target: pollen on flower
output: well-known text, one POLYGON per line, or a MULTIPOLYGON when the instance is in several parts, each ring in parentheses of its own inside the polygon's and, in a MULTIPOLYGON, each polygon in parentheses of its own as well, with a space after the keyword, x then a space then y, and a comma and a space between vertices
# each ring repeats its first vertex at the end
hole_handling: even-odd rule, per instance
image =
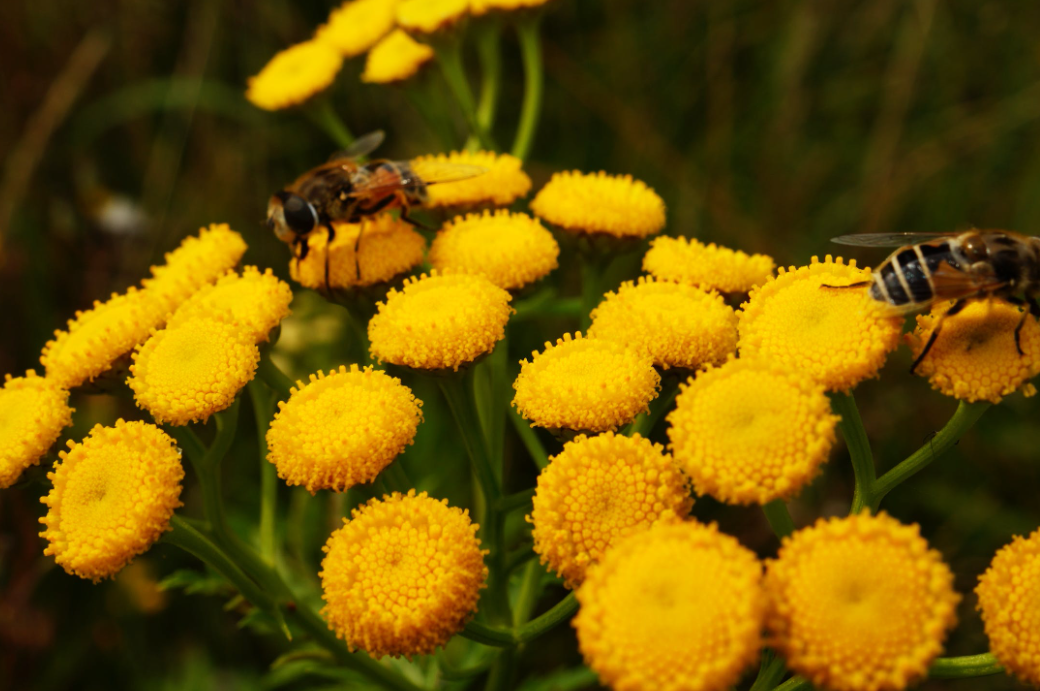
POLYGON ((323 549, 326 553, 320 574, 325 604, 322 613, 330 627, 352 650, 360 648, 373 657, 431 654, 462 629, 477 607, 480 592, 489 574, 482 559, 484 555, 468 512, 412 490, 406 496, 396 492, 353 510, 345 525, 333 533, 323 549))
POLYGON ((201 228, 197 236, 187 236, 176 250, 165 254, 165 264, 151 267, 153 277, 142 280, 145 291, 156 297, 164 303, 168 312, 174 311, 201 287, 213 282, 237 265, 247 247, 240 234, 234 231, 226 224, 210 224, 209 228, 201 228))
POLYGON ((434 58, 434 50, 428 46, 417 42, 402 30, 397 29, 383 39, 369 51, 361 78, 363 82, 384 84, 403 81, 412 77, 427 63, 434 58))
POLYGON ((713 243, 706 245, 694 239, 667 237, 663 236, 653 239, 643 261, 643 269, 659 280, 670 281, 691 285, 707 290, 715 290, 725 293, 746 293, 756 287, 763 285, 772 275, 775 265, 771 257, 761 254, 749 255, 741 251, 719 246, 713 243))
POLYGON ((875 516, 865 513, 842 518, 824 519, 784 540, 777 559, 768 561, 765 585, 771 604, 767 622, 773 637, 771 643, 784 655, 790 668, 809 679, 816 687, 844 691, 898 691, 924 677, 932 660, 941 653, 946 632, 955 622, 955 608, 960 598, 952 587, 952 574, 937 551, 930 549, 915 525, 904 525, 883 513, 875 516))
POLYGON ((351 365, 349 370, 343 366, 326 376, 321 371, 310 377, 310 382, 293 388, 288 402, 281 402, 267 434, 268 460, 276 465, 278 475, 290 485, 302 485, 313 494, 320 489, 345 490, 358 483, 370 482, 413 441, 420 421, 422 404, 400 380, 378 370, 351 365))
POLYGON ((48 508, 47 515, 39 520, 47 527, 39 534, 49 542, 44 551, 69 573, 96 581, 112 576, 136 556, 144 552, 168 529, 174 510, 181 505, 179 498, 184 475, 179 452, 173 440, 157 427, 146 422, 125 422, 120 418, 113 427, 95 426, 80 444, 69 442, 69 451, 60 453, 61 459, 48 476, 54 487, 41 500, 48 508))
POLYGON ((855 259, 845 265, 840 257, 834 261, 829 254, 822 263, 814 256, 810 265, 786 270, 781 267, 777 276, 751 292, 739 315, 739 335, 738 346, 741 358, 752 357, 763 358, 810 377, 821 383, 830 391, 849 391, 864 379, 876 376, 887 356, 898 345, 903 319, 890 314, 882 303, 869 298, 863 289, 841 287, 869 280, 870 272, 856 267, 855 259))
POLYGON ((420 179, 433 180, 450 176, 452 166, 471 166, 487 169, 482 173, 466 179, 432 185, 427 189, 428 199, 426 206, 432 208, 465 208, 485 206, 506 206, 529 193, 531 186, 531 180, 521 167, 523 162, 511 155, 484 151, 462 152, 421 156, 409 162, 414 172, 420 179))
POLYGON ((357 56, 367 51, 378 43, 393 30, 398 0, 348 0, 332 11, 329 16, 328 21, 315 32, 314 40, 332 46, 345 58, 357 56))
POLYGON ((573 622, 584 659, 607 687, 632 691, 714 691, 732 687, 760 653, 762 625, 766 606, 761 581, 761 566, 755 555, 732 537, 720 533, 715 526, 695 522, 661 521, 646 531, 628 536, 608 551, 576 594, 581 606, 573 622))
POLYGON ((259 73, 248 80, 246 98, 256 106, 265 110, 279 110, 302 103, 330 86, 341 68, 343 57, 339 49, 326 40, 312 39, 278 52, 263 68, 259 73))
POLYGON ((646 237, 660 231, 665 226, 665 206, 663 200, 643 182, 633 179, 631 175, 615 176, 606 173, 584 174, 578 171, 555 173, 548 183, 538 192, 530 206, 535 215, 556 226, 570 231, 594 234, 605 234, 617 237, 646 237))
POLYGON ((51 379, 37 376, 34 370, 28 370, 24 377, 15 378, 5 374, 4 385, 0 390, 0 490, 14 484, 25 469, 37 463, 59 437, 63 428, 72 425, 71 414, 74 410, 68 406, 69 392, 51 379))
POLYGON ((662 447, 638 435, 622 436, 609 432, 593 437, 579 436, 565 445, 538 477, 532 513, 527 520, 533 524, 534 551, 540 555, 541 561, 563 578, 567 587, 575 588, 585 579, 588 567, 599 562, 610 546, 626 536, 646 529, 658 520, 688 516, 693 504, 685 478, 662 447))
POLYGON ((168 326, 175 327, 189 320, 206 317, 214 314, 223 315, 226 321, 233 321, 251 334, 255 342, 267 341, 271 330, 290 314, 289 305, 293 296, 291 290, 287 284, 275 277, 270 268, 261 273, 255 266, 246 266, 240 275, 231 271, 219 279, 216 284, 205 286, 181 306, 169 319, 168 326))
POLYGON ((403 29, 413 35, 424 35, 433 34, 452 27, 467 16, 470 6, 470 0, 402 0, 396 10, 396 16, 397 24, 403 29))

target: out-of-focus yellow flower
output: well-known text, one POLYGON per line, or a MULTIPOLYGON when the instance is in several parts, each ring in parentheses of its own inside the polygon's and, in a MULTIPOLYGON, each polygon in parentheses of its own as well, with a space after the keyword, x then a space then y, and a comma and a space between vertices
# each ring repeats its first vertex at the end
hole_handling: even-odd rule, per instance
POLYGON ((733 686, 759 653, 765 605, 761 582, 761 566, 754 554, 731 537, 695 521, 661 522, 644 532, 631 535, 606 552, 600 565, 591 570, 577 594, 581 607, 573 622, 584 659, 607 687, 631 691, 717 691, 733 686))
POLYGON ((617 436, 608 432, 594 437, 579 436, 565 445, 561 453, 554 457, 538 478, 532 513, 527 519, 533 524, 534 551, 540 555, 541 561, 563 578, 567 587, 576 588, 585 579, 588 567, 599 562, 609 546, 628 535, 643 531, 658 520, 688 516, 693 504, 685 478, 662 447, 636 434, 631 437, 617 436))
POLYGON ((543 277, 558 266, 559 247, 552 235, 535 219, 523 213, 511 213, 505 209, 457 217, 444 225, 431 245, 429 259, 434 268, 446 272, 480 275, 502 288, 509 290, 520 288, 543 277))
POLYGON ((932 660, 941 653, 946 632, 955 622, 955 608, 960 598, 952 588, 952 574, 937 551, 930 549, 915 525, 904 525, 883 513, 873 516, 865 513, 842 518, 824 519, 784 540, 777 559, 768 561, 765 587, 770 599, 769 626, 774 637, 772 643, 784 655, 790 668, 809 679, 816 687, 844 691, 897 691, 924 677, 932 660))
POLYGON ((538 7, 546 4, 550 0, 470 0, 470 11, 475 16, 480 16, 493 11, 508 11, 521 10, 529 8, 538 7))
POLYGON ((529 207, 536 215, 550 223, 570 231, 594 234, 605 234, 617 237, 645 237, 661 231, 665 224, 665 208, 663 200, 647 185, 629 175, 613 176, 604 172, 585 174, 578 171, 554 173, 550 180, 538 193, 529 207))
POLYGON ((114 579, 123 591, 134 608, 139 612, 146 615, 156 614, 166 608, 168 600, 167 591, 161 586, 151 562, 146 559, 137 559, 126 565, 114 579))
POLYGON ((917 329, 905 337, 916 358, 921 353, 931 334, 942 319, 942 328, 929 352, 916 369, 917 374, 929 377, 932 387, 946 395, 971 402, 985 400, 998 404, 1003 397, 1021 388, 1028 397, 1037 391, 1028 381, 1040 373, 1040 326, 1034 318, 1028 316, 1019 335, 1023 355, 1019 354, 1015 343, 1014 332, 1022 317, 1021 308, 1001 300, 971 301, 962 311, 946 319, 942 317, 954 303, 948 302, 936 305, 929 314, 917 315, 917 329))
POLYGON ((200 420, 205 421, 209 416, 230 406, 239 390, 253 378, 259 359, 259 353, 251 332, 216 316, 188 320, 155 333, 134 352, 127 383, 133 391, 138 406, 149 411, 157 422, 181 425, 200 420))
POLYGON ((402 0, 397 8, 396 14, 397 24, 408 33, 415 35, 426 35, 433 34, 452 27, 468 15, 471 0, 402 0))
POLYGON ((506 324, 512 311, 509 293, 481 277, 462 274, 439 275, 435 270, 428 275, 406 280, 402 290, 391 289, 385 302, 378 303, 378 313, 370 320, 368 330, 372 355, 380 360, 419 369, 451 369, 457 371, 460 367, 493 350, 497 342, 504 336, 506 324))
POLYGON ((752 291, 739 316, 739 350, 742 358, 755 357, 766 359, 791 370, 811 377, 831 391, 849 391, 864 379, 875 376, 889 353, 898 346, 903 319, 890 314, 880 302, 868 298, 864 289, 839 287, 869 280, 870 271, 857 268, 853 259, 846 266, 840 257, 835 261, 828 254, 822 263, 814 256, 810 265, 786 270, 781 267, 777 276, 752 291))
POLYGON ((276 54, 257 75, 249 78, 245 97, 257 107, 270 111, 284 109, 301 103, 326 89, 332 84, 342 65, 343 56, 335 46, 324 40, 313 39, 295 45, 276 54))
POLYGON ((612 341, 586 338, 579 333, 573 338, 567 333, 554 344, 546 341, 544 352, 533 352, 531 361, 522 360, 520 373, 513 385, 516 392, 513 402, 522 416, 534 426, 581 431, 600 432, 614 429, 633 420, 639 413, 648 410, 648 403, 657 396, 660 380, 649 355, 612 341))
MULTIPOLYGON (((406 222, 397 220, 388 214, 381 214, 357 224, 334 222, 335 233, 328 264, 328 285, 332 288, 348 288, 382 283, 412 269, 422 263, 426 247, 425 239, 406 222), (358 277, 358 264, 354 251, 360 231, 361 236, 358 252, 360 263, 360 281, 358 277)), ((320 290, 325 288, 327 235, 323 232, 315 232, 308 239, 308 253, 303 260, 291 259, 290 264, 290 276, 305 287, 320 290)))
POLYGON ((484 206, 507 206, 528 193, 531 187, 531 180, 521 167, 523 162, 511 155, 484 151, 472 152, 463 151, 417 157, 410 162, 413 171, 420 179, 429 180, 442 179, 450 175, 452 166, 474 166, 486 169, 485 172, 466 179, 429 185, 427 191, 429 200, 426 206, 433 208, 466 208, 484 206))
POLYGON ((369 52, 361 79, 365 82, 382 84, 403 81, 415 75, 421 67, 434 58, 433 49, 414 40, 404 31, 397 29, 383 39, 369 52))
POLYGON ((59 437, 63 428, 72 425, 71 414, 73 410, 68 405, 69 392, 50 379, 37 376, 34 370, 28 370, 24 377, 13 378, 5 374, 4 385, 0 392, 0 490, 14 484, 25 469, 36 464, 59 437))
POLYGON ((691 286, 667 282, 659 282, 641 277, 637 282, 624 282, 616 292, 610 292, 592 313, 592 324, 587 332, 590 337, 617 341, 634 348, 649 351, 657 366, 697 369, 707 365, 724 363, 737 349, 737 316, 718 294, 705 292, 691 286))
POLYGON ((353 510, 351 518, 327 540, 321 575, 325 606, 322 612, 331 629, 353 649, 360 648, 374 657, 429 654, 461 630, 476 608, 488 574, 474 525, 465 511, 448 505, 446 500, 437 500, 412 490, 406 496, 397 492, 353 510))
POLYGON ((167 530, 174 510, 181 505, 179 499, 184 473, 174 441, 156 426, 143 422, 125 422, 120 418, 113 427, 95 426, 80 444, 69 442, 69 451, 60 453, 60 460, 48 476, 54 487, 41 501, 48 506, 48 514, 40 520, 47 528, 39 534, 49 542, 43 554, 52 556, 69 573, 96 581, 113 575, 137 555, 143 553, 167 530))
POLYGON ((151 267, 153 277, 142 280, 145 291, 163 301, 168 312, 174 311, 201 287, 213 282, 237 265, 247 247, 240 234, 234 231, 226 224, 210 224, 209 228, 200 228, 198 236, 187 236, 176 250, 165 254, 165 265, 151 267))
POLYGON ((326 376, 321 371, 310 377, 310 383, 293 388, 288 402, 281 402, 267 434, 268 460, 276 465, 279 476, 290 485, 302 485, 313 494, 319 489, 345 490, 358 483, 370 482, 412 442, 422 417, 421 402, 399 380, 369 366, 363 370, 352 364, 349 370, 344 366, 326 376))
POLYGON ((330 12, 328 21, 315 32, 314 40, 329 45, 338 51, 342 57, 349 58, 362 54, 377 44, 393 30, 398 0, 349 0, 330 12))
POLYGON ((1003 666, 1021 680, 1034 686, 1040 686, 1040 638, 1036 635, 1040 628, 1040 529, 1025 539, 1017 535, 1012 542, 998 551, 987 570, 980 578, 976 590, 987 636, 990 642, 990 649, 1003 666))
POLYGON ((219 279, 215 285, 205 286, 177 310, 170 318, 167 326, 176 327, 187 321, 217 314, 223 316, 226 321, 233 322, 250 333, 255 342, 267 341, 270 331, 290 314, 289 305, 293 296, 290 287, 275 276, 269 268, 262 273, 254 266, 246 266, 240 276, 232 271, 219 279))
POLYGON ((676 400, 676 408, 668 415, 671 449, 677 462, 691 478, 698 494, 709 494, 720 501, 739 504, 766 503, 775 499, 793 497, 817 475, 835 440, 835 427, 840 418, 832 414, 830 403, 821 385, 766 361, 739 359, 703 373, 682 388, 676 400))
POLYGON ((772 275, 775 265, 771 257, 761 254, 749 255, 741 251, 719 246, 713 243, 705 245, 694 239, 666 237, 654 238, 643 260, 643 269, 659 280, 678 282, 706 289, 713 289, 725 293, 745 293, 756 287, 763 285, 772 275))

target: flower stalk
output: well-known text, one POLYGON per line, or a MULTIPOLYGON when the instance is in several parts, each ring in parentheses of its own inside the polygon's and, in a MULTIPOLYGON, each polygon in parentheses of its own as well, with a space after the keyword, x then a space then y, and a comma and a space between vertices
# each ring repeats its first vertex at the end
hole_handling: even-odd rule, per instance
POLYGON ((517 27, 525 76, 525 91, 520 120, 512 150, 513 155, 522 160, 526 160, 530 152, 537 129, 542 107, 542 98, 544 86, 544 73, 539 29, 540 21, 540 14, 536 14, 520 22, 517 27))

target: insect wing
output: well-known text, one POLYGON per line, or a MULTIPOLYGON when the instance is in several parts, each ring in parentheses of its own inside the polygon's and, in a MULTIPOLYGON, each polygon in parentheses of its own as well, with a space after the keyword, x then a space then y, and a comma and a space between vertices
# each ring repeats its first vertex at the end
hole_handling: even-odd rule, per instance
POLYGON ((867 247, 898 247, 929 242, 941 238, 955 237, 962 233, 956 232, 922 233, 911 232, 907 233, 876 233, 843 235, 830 239, 835 243, 847 245, 867 247))
POLYGON ((358 159, 367 156, 377 149, 383 143, 386 134, 381 130, 376 130, 358 138, 346 148, 331 155, 328 161, 330 162, 345 159, 358 159))
POLYGON ((461 181, 485 174, 489 170, 482 166, 434 161, 413 161, 404 166, 416 178, 415 182, 426 185, 461 181))
POLYGON ((1007 282, 998 280, 994 276, 967 272, 959 270, 944 262, 935 270, 931 272, 931 282, 936 300, 943 300, 956 299, 976 294, 992 292, 1007 286, 1007 282))

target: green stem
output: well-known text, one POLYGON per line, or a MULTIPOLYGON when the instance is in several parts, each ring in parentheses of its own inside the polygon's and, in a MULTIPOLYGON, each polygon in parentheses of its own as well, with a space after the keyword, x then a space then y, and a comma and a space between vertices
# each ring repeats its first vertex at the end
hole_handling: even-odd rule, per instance
MULTIPOLYGON (((538 561, 531 561, 527 565, 522 576, 514 610, 514 617, 513 622, 514 628, 525 624, 530 618, 536 603, 543 589, 543 577, 545 570, 538 561)), ((532 548, 525 557, 529 558, 535 556, 532 548)))
POLYGON ((515 645, 516 641, 512 631, 500 629, 488 626, 476 620, 470 620, 460 634, 464 637, 480 644, 492 647, 511 647, 515 645))
POLYGON ((516 673, 517 653, 515 649, 509 648, 501 652, 492 665, 485 686, 485 691, 506 691, 515 688, 514 680, 516 673))
POLYGON ((786 674, 786 667, 784 659, 768 648, 763 653, 759 672, 749 691, 766 691, 774 688, 786 674))
MULTIPOLYGON (((515 570, 538 556, 534 551, 532 541, 527 541, 522 546, 515 549, 506 562, 506 572, 511 574, 515 570)), ((517 617, 514 613, 514 625, 517 625, 517 617)), ((523 620, 524 622, 529 617, 529 612, 523 620)), ((520 594, 523 595, 523 589, 520 594)))
POLYGON ((524 643, 532 640, 561 624, 567 621, 577 612, 579 605, 575 592, 572 591, 552 608, 543 614, 516 629, 514 635, 518 642, 524 643))
POLYGON ((762 506, 763 511, 773 531, 779 539, 789 536, 795 531, 795 526, 784 500, 776 499, 762 506))
POLYGON ((582 277, 582 309, 580 317, 581 330, 586 332, 591 323, 591 313, 603 298, 602 282, 602 275, 607 265, 598 253, 593 252, 583 258, 580 264, 582 277))
POLYGON ((504 513, 520 509, 526 509, 530 508, 532 499, 536 492, 535 488, 530 488, 519 492, 502 497, 495 503, 495 509, 504 513))
POLYGON ((813 691, 813 687, 810 681, 799 676, 795 676, 775 687, 773 691, 813 691))
MULTIPOLYGON (((502 66, 500 51, 501 27, 499 21, 491 20, 483 23, 476 37, 476 47, 482 75, 481 90, 476 116, 478 122, 485 131, 492 131, 496 114, 502 66)), ((466 148, 471 148, 469 141, 466 148)))
POLYGON ((525 90, 520 119, 512 151, 513 155, 522 160, 526 160, 532 146, 541 112, 544 77, 539 30, 539 14, 521 22, 517 28, 525 74, 525 90))
POLYGON ((476 135, 484 148, 493 151, 497 151, 497 147, 489 134, 481 125, 478 119, 474 100, 462 61, 461 42, 457 40, 434 46, 438 62, 445 78, 469 125, 472 134, 476 135))
POLYGON ((303 109, 307 116, 333 140, 339 148, 345 149, 353 142, 355 138, 347 126, 335 110, 328 98, 318 98, 313 105, 303 109))
POLYGON ((451 124, 433 104, 428 92, 430 87, 424 83, 415 83, 413 79, 405 83, 404 88, 406 96, 412 105, 430 129, 441 142, 442 148, 449 151, 456 146, 456 137, 450 126, 451 124))
POLYGON ((651 410, 649 414, 641 413, 627 430, 629 435, 639 434, 641 436, 646 437, 650 435, 662 417, 671 409, 679 390, 679 380, 670 378, 662 382, 662 390, 656 401, 650 403, 651 410))
POLYGON ((855 514, 870 506, 870 493, 876 478, 876 473, 869 441, 853 396, 850 392, 846 394, 838 393, 831 396, 832 407, 841 417, 839 428, 848 448, 855 476, 854 494, 850 513, 855 514))
POLYGON ((984 676, 1002 673, 1004 670, 992 653, 957 657, 939 658, 934 661, 929 670, 929 678, 959 678, 984 676))
POLYGON ((549 463, 549 457, 536 432, 530 425, 514 408, 510 407, 508 413, 510 419, 514 428, 525 447, 528 453, 539 469, 544 469, 549 463))
POLYGON ((258 436, 258 443, 261 483, 260 498, 259 538, 260 555, 265 563, 272 564, 276 562, 277 550, 275 532, 275 525, 277 513, 277 469, 267 458, 266 431, 271 419, 275 405, 275 393, 255 380, 248 384, 253 407, 258 436))
POLYGON ((272 361, 268 352, 262 351, 256 374, 261 380, 277 394, 279 400, 286 400, 290 397, 291 393, 290 389, 294 387, 295 383, 272 361))

